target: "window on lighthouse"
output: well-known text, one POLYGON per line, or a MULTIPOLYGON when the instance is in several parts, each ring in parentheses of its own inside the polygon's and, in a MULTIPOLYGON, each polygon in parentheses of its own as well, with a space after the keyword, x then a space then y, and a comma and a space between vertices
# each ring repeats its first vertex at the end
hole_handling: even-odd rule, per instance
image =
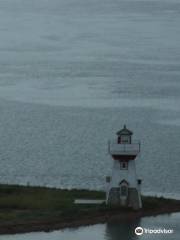
POLYGON ((121 136, 121 144, 130 144, 131 142, 131 137, 129 136, 123 135, 125 136, 121 136))
POLYGON ((128 168, 128 162, 120 162, 120 169, 123 170, 127 170, 128 168))

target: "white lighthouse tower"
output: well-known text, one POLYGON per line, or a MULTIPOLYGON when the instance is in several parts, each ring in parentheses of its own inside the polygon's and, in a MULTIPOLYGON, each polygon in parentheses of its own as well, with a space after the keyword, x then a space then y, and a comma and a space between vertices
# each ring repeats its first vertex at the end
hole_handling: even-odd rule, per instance
POLYGON ((132 138, 133 132, 127 129, 125 124, 123 129, 117 132, 117 140, 109 142, 109 152, 113 159, 113 163, 112 176, 106 178, 107 185, 106 200, 106 204, 118 204, 122 206, 128 207, 132 207, 134 209, 138 209, 142 207, 141 194, 140 192, 141 180, 137 178, 136 171, 136 167, 135 160, 137 156, 140 152, 140 142, 132 142, 132 138))

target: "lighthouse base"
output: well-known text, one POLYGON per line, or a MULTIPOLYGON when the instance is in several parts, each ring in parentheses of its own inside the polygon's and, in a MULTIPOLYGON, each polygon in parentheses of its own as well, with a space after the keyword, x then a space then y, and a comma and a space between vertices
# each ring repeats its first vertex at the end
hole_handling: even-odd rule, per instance
POLYGON ((141 208, 142 206, 141 197, 137 189, 135 188, 130 188, 128 189, 128 193, 127 197, 121 196, 120 193, 120 189, 118 188, 111 188, 109 192, 109 195, 107 200, 107 204, 114 205, 119 205, 123 207, 130 207, 136 210, 141 208))

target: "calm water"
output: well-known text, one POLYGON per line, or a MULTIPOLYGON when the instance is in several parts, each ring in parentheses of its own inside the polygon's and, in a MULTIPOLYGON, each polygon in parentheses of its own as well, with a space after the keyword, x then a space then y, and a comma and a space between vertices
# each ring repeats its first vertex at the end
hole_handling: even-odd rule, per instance
MULTIPOLYGON (((104 189, 104 177, 111 172, 112 161, 107 152, 107 142, 124 123, 135 132, 135 139, 140 139, 142 143, 142 152, 137 162, 139 176, 143 179, 143 192, 147 194, 165 195, 180 197, 180 179, 179 175, 180 163, 179 159, 180 151, 179 145, 180 133, 180 30, 179 26, 180 18, 180 0, 140 0, 67 0, 0 0, 0 7, 0 134, 1 138, 0 149, 0 182, 75 188, 104 189)), ((104 232, 105 226, 101 226, 99 230, 104 232)))
POLYGON ((0 0, 1 39, 0 44, 0 134, 1 138, 0 149, 0 182, 45 185, 63 187, 92 188, 103 189, 105 176, 111 172, 112 161, 107 152, 107 141, 121 128, 124 123, 135 132, 135 138, 142 140, 142 154, 137 163, 139 175, 143 180, 143 192, 161 194, 178 195, 180 191, 179 171, 180 163, 179 159, 180 151, 179 145, 180 131, 180 44, 180 1, 157 1, 87 0, 37 0, 0 0))
POLYGON ((0 240, 37 240, 41 239, 46 240, 85 240, 83 239, 90 240, 136 240, 140 239, 142 240, 149 239, 162 240, 167 239, 174 240, 178 240, 180 235, 180 214, 172 214, 171 216, 167 215, 155 217, 142 218, 142 219, 131 222, 126 222, 122 224, 115 223, 111 224, 100 224, 92 226, 85 227, 81 227, 77 229, 68 229, 61 231, 56 231, 49 233, 40 233, 20 234, 14 235, 0 236, 0 240), (174 233, 170 234, 144 234, 139 237, 135 235, 134 230, 137 226, 141 226, 142 228, 151 229, 172 229, 174 233))

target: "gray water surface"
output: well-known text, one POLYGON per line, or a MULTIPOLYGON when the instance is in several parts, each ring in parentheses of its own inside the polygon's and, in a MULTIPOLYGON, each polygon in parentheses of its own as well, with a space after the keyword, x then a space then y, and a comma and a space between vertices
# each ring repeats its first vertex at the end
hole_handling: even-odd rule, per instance
POLYGON ((180 233, 180 213, 176 214, 168 215, 163 215, 156 217, 146 217, 132 221, 122 223, 104 224, 99 224, 92 226, 85 227, 81 227, 76 229, 67 229, 59 231, 56 231, 48 233, 37 233, 23 234, 0 236, 0 240, 37 240, 41 239, 48 240, 90 240, 94 239, 95 240, 121 240, 156 239, 161 240, 166 239, 175 240, 179 239, 180 233), (173 234, 145 234, 138 236, 134 233, 134 229, 138 226, 141 226, 142 228, 151 229, 160 229, 173 230, 173 234))
POLYGON ((107 142, 125 122, 128 127, 134 131, 136 139, 140 139, 142 143, 142 153, 137 162, 138 171, 143 180, 143 192, 178 197, 180 190, 179 172, 180 164, 179 160, 180 150, 179 146, 180 132, 180 49, 179 45, 180 39, 180 1, 161 0, 157 1, 145 0, 115 0, 111 1, 105 0, 50 0, 1 0, 0 5, 0 32, 1 36, 0 47, 0 132, 1 139, 0 148, 0 182, 75 188, 104 189, 105 176, 111 173, 112 161, 107 152, 107 142))

